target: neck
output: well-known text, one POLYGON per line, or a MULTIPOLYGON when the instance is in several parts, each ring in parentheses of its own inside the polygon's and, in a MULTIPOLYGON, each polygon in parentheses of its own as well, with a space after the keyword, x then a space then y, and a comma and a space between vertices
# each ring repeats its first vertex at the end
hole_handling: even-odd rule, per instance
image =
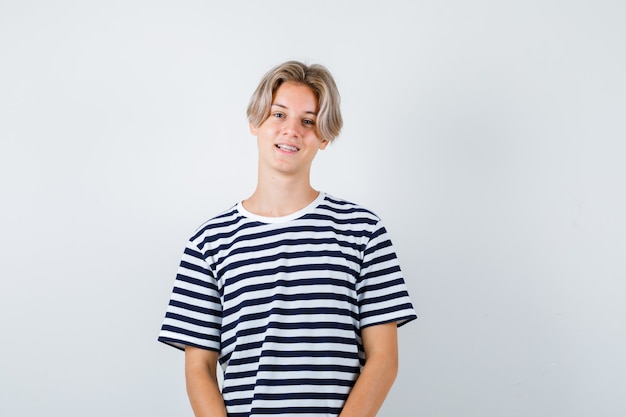
POLYGON ((280 217, 288 215, 300 210, 310 204, 319 194, 311 185, 309 178, 282 176, 264 176, 259 173, 257 186, 253 194, 247 199, 242 202, 246 210, 259 215, 269 217, 280 217))

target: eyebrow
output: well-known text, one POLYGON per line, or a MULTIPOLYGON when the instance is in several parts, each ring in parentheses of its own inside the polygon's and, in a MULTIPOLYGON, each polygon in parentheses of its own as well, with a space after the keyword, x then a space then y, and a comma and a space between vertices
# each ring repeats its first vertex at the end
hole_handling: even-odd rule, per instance
MULTIPOLYGON (((284 109, 288 109, 288 107, 279 103, 272 103, 271 106, 276 106, 284 109)), ((317 116, 317 112, 309 111, 305 111, 306 114, 309 114, 317 116)))

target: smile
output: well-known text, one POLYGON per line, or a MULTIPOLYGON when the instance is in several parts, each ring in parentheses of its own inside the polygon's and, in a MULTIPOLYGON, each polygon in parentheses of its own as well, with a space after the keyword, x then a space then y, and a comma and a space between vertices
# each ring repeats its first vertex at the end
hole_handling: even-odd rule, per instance
POLYGON ((279 149, 290 152, 296 152, 300 149, 294 146, 283 144, 274 145, 279 149))

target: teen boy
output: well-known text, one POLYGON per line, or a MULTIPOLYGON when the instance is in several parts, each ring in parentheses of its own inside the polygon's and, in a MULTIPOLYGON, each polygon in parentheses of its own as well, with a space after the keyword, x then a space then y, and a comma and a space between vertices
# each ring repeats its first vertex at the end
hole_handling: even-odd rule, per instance
POLYGON ((340 98, 332 75, 322 66, 290 61, 273 68, 264 77, 253 95, 247 112, 251 131, 258 141, 258 181, 254 194, 200 226, 187 243, 158 340, 184 350, 187 392, 196 417, 256 417, 265 416, 332 417, 374 417, 381 406, 396 376, 398 365, 397 327, 416 318, 392 244, 380 219, 365 208, 314 189, 310 182, 311 165, 318 151, 325 149, 341 131, 340 98), (224 372, 223 388, 218 387, 216 367, 219 362, 224 372))

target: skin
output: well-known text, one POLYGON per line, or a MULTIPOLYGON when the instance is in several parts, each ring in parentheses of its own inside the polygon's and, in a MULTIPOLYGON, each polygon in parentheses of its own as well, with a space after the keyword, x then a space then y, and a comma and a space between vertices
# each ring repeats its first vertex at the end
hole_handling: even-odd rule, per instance
POLYGON ((317 197, 318 193, 310 184, 311 165, 318 151, 326 148, 329 142, 319 137, 315 126, 318 108, 318 101, 313 91, 307 86, 290 82, 284 82, 275 93, 269 117, 258 127, 250 125, 250 132, 257 137, 258 153, 258 175, 257 186, 253 194, 243 202, 244 207, 249 211, 260 215, 274 217, 287 215, 305 207, 317 197))
POLYGON ((193 410, 196 417, 227 417, 225 406, 218 384, 216 371, 217 371, 218 352, 187 346, 185 349, 185 373, 187 393, 193 410))
MULTIPOLYGON (((287 82, 281 85, 275 93, 270 115, 260 126, 250 126, 251 133, 257 137, 258 151, 258 177, 257 186, 253 194, 242 203, 249 212, 268 217, 285 216, 306 207, 319 195, 309 182, 312 163, 318 151, 326 148, 328 141, 319 137, 315 125, 318 108, 317 98, 309 86, 287 82)), ((396 377, 398 368, 398 347, 396 322, 367 327, 361 332, 366 359, 364 368, 352 390, 339 417, 375 417, 396 377)), ((217 352, 191 347, 185 349, 185 370, 188 395, 196 417, 227 417, 225 407, 217 382, 216 373, 218 356, 217 352)))
POLYGON ((375 417, 383 403, 396 378, 398 370, 398 354, 397 327, 396 322, 367 327, 362 330, 362 337, 366 359, 366 363, 356 383, 352 389, 339 417, 375 417))

